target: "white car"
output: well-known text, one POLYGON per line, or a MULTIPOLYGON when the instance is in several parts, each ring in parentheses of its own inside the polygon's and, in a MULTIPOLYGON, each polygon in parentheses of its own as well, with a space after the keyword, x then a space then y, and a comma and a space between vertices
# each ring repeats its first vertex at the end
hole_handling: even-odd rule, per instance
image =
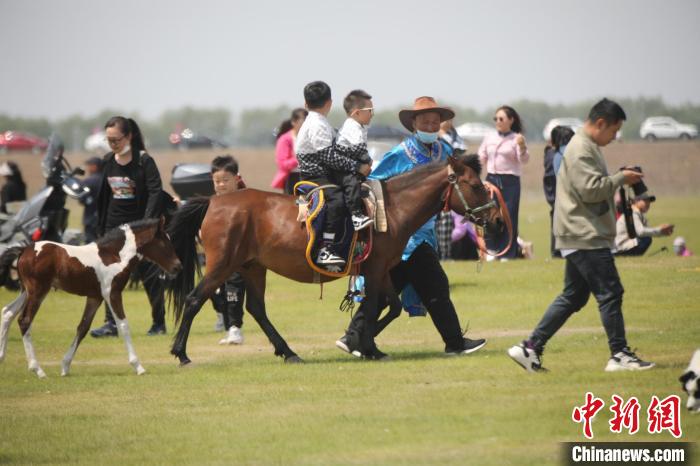
POLYGON ((493 126, 478 122, 467 122, 455 128, 459 136, 463 138, 464 140, 472 142, 479 142, 489 133, 495 131, 493 126))
POLYGON ((659 117, 648 117, 642 124, 640 130, 640 137, 648 141, 654 141, 657 139, 690 139, 698 137, 698 129, 696 125, 682 124, 670 117, 661 116, 659 117))
POLYGON ((550 120, 546 125, 543 131, 543 139, 546 141, 550 141, 552 129, 557 126, 565 126, 571 128, 575 132, 583 127, 583 122, 581 119, 573 117, 567 117, 565 118, 555 118, 550 120))
POLYGON ((100 155, 106 154, 108 151, 109 153, 111 149, 107 142, 106 135, 105 131, 96 131, 85 139, 84 143, 84 147, 86 151, 92 153, 100 155))

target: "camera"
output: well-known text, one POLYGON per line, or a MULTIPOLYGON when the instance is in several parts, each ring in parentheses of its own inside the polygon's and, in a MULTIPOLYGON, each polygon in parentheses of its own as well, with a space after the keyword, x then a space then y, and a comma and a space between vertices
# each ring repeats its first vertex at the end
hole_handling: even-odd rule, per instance
MULTIPOLYGON (((640 181, 631 186, 634 193, 634 197, 637 197, 648 191, 648 189, 644 182, 641 179, 640 181)), ((622 167, 620 170, 626 169, 635 171, 643 174, 642 168, 639 166, 635 166, 633 167, 622 167)))
MULTIPOLYGON (((637 233, 634 224, 631 203, 634 199, 648 191, 648 189, 644 182, 641 180, 630 186, 634 194, 628 197, 624 185, 619 190, 621 215, 624 215, 625 223, 629 238, 633 239, 637 237, 637 233)), ((626 170, 630 170, 643 173, 641 166, 634 166, 632 167, 621 167, 619 171, 626 170)))

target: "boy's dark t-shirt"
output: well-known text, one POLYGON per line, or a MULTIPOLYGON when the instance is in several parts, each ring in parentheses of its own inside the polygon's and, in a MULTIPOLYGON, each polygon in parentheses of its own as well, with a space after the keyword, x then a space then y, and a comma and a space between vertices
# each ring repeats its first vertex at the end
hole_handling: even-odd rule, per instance
POLYGON ((106 175, 108 184, 111 190, 111 197, 107 213, 106 230, 117 227, 122 224, 137 220, 139 219, 138 205, 136 197, 136 183, 137 167, 133 159, 131 162, 123 166, 116 163, 111 164, 106 175))

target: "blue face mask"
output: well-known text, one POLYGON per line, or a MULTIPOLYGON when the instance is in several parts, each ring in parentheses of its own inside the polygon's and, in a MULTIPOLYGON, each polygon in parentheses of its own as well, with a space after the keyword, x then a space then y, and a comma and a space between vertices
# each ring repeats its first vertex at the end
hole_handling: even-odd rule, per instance
POLYGON ((426 132, 418 130, 416 130, 416 137, 423 143, 427 144, 431 144, 437 141, 438 136, 438 132, 426 132))

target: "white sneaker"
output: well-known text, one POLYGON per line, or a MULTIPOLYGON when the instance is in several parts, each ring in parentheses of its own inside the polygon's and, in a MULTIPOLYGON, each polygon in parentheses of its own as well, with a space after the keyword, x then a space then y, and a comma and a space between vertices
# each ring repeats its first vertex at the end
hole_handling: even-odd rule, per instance
POLYGON ((628 370, 632 371, 647 370, 654 367, 655 363, 643 361, 639 358, 628 348, 624 348, 624 349, 614 354, 609 360, 605 368, 605 372, 612 372, 628 370))
POLYGON ((542 366, 540 356, 535 349, 530 348, 526 346, 525 342, 510 348, 507 352, 511 358, 528 372, 534 372, 547 371, 542 366))
POLYGON ((371 218, 364 214, 360 215, 353 214, 351 217, 353 225, 354 230, 357 231, 361 230, 373 224, 375 222, 371 218))
POLYGON ((244 339, 242 329, 235 326, 231 326, 228 331, 225 337, 220 340, 219 343, 221 345, 228 345, 233 344, 238 345, 243 344, 244 339))
POLYGON ((317 265, 344 265, 345 261, 342 257, 338 256, 330 251, 325 247, 320 249, 317 260, 317 265))
POLYGON ((214 331, 217 332, 222 332, 226 330, 222 313, 217 312, 217 320, 214 326, 214 331))

